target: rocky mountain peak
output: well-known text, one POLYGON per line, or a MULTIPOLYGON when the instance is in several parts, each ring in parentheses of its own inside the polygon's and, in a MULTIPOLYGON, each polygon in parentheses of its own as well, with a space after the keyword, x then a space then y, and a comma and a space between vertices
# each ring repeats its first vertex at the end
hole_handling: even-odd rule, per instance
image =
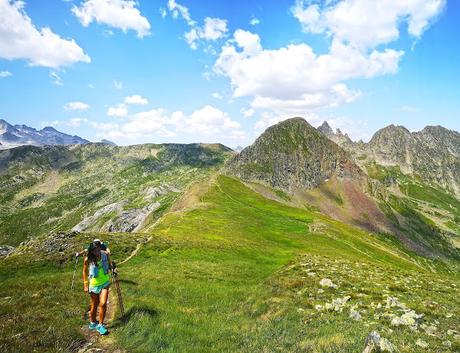
POLYGON ((14 128, 8 122, 2 119, 0 119, 0 134, 2 134, 8 131, 12 128, 14 128))
POLYGON ((341 178, 359 179, 363 177, 363 173, 348 157, 346 152, 302 118, 291 118, 268 128, 255 142, 233 158, 226 167, 226 173, 240 178, 245 181, 260 183, 290 192, 296 189, 311 189, 316 187, 325 180, 334 175, 341 178))
POLYGON ((334 134, 334 132, 330 126, 327 121, 324 121, 322 125, 317 128, 320 132, 327 136, 330 136, 334 134))
POLYGON ((411 134, 409 130, 403 126, 401 126, 392 124, 390 125, 385 127, 377 131, 373 136, 370 142, 372 144, 374 140, 374 142, 379 140, 383 138, 387 139, 388 138, 392 139, 399 138, 410 138, 411 134))
POLYGON ((50 126, 47 126, 43 128, 42 131, 49 132, 58 132, 55 128, 50 126))
POLYGON ((323 134, 331 140, 340 146, 341 146, 353 143, 352 141, 346 133, 344 135, 342 132, 338 127, 335 132, 333 130, 327 122, 328 121, 324 121, 322 125, 317 128, 317 130, 323 134))
POLYGON ((427 126, 422 130, 420 132, 416 133, 415 134, 427 136, 431 136, 439 140, 450 140, 455 141, 458 143, 460 139, 460 133, 456 131, 447 129, 447 128, 437 125, 435 126, 427 126))

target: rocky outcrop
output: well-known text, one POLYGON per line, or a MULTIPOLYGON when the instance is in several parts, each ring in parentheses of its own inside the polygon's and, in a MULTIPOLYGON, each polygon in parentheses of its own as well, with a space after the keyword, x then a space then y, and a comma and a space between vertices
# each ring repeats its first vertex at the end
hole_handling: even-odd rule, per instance
POLYGON ((85 231, 95 224, 99 218, 111 212, 117 212, 117 213, 121 212, 122 204, 121 202, 117 202, 105 206, 96 211, 93 215, 85 217, 84 219, 72 228, 72 231, 79 232, 85 231))
POLYGON ((322 125, 317 128, 318 130, 319 131, 328 137, 335 135, 333 130, 327 122, 328 121, 324 121, 322 125))
POLYGON ((149 200, 154 199, 160 196, 166 195, 170 192, 178 193, 182 191, 181 190, 173 186, 167 185, 169 184, 165 184, 163 185, 156 186, 152 187, 149 187, 144 190, 145 197, 144 198, 145 200, 149 200))
POLYGON ((365 175, 357 165, 350 159, 345 151, 318 131, 302 118, 293 118, 279 123, 270 127, 250 146, 246 148, 237 155, 226 165, 224 172, 230 175, 238 177, 244 181, 261 183, 271 187, 284 190, 290 192, 296 189, 313 189, 332 176, 344 179, 348 178, 360 182, 365 181, 365 175))
POLYGON ((151 213, 159 208, 161 205, 158 201, 143 208, 126 210, 121 213, 121 215, 114 219, 112 219, 106 227, 108 232, 131 232, 136 231, 141 228, 144 222, 151 213))

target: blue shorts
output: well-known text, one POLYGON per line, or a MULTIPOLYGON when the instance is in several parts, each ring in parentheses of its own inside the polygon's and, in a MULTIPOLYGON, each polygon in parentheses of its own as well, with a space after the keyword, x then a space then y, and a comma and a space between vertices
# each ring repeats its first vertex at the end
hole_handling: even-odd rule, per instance
POLYGON ((89 290, 90 295, 91 293, 96 294, 100 294, 102 290, 109 287, 110 283, 110 281, 107 281, 107 282, 101 285, 97 286, 91 286, 90 285, 89 290))

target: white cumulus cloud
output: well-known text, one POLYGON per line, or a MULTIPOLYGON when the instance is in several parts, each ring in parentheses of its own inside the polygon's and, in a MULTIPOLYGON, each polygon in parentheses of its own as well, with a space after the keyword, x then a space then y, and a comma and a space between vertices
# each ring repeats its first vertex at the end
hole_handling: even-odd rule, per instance
POLYGON ((125 104, 117 104, 117 105, 109 107, 106 114, 108 115, 106 116, 121 118, 126 117, 128 114, 128 110, 125 104))
POLYGON ((200 109, 194 111, 189 118, 184 120, 186 124, 192 131, 201 132, 205 132, 209 134, 219 133, 223 130, 228 129, 239 129, 241 126, 237 121, 233 120, 224 112, 210 105, 206 105, 206 106, 200 109))
POLYGON ((120 29, 125 33, 129 30, 134 30, 139 38, 141 38, 150 34, 150 24, 146 17, 142 16, 140 11, 136 6, 138 5, 137 1, 127 0, 86 0, 79 7, 75 5, 73 6, 72 11, 79 20, 81 24, 85 27, 89 26, 94 21, 98 23, 103 24, 120 29))
POLYGON ((2 78, 11 77, 12 75, 12 73, 8 71, 0 71, 0 78, 2 78))
POLYGON ((257 18, 253 17, 250 21, 250 23, 249 21, 250 25, 255 26, 259 24, 260 22, 261 21, 257 18))
POLYGON ((87 123, 89 122, 88 119, 84 118, 73 118, 66 122, 67 127, 68 126, 73 127, 80 127, 82 123, 87 123))
POLYGON ((228 30, 227 25, 227 21, 223 19, 217 18, 211 18, 207 17, 203 26, 201 27, 196 26, 192 27, 190 31, 185 34, 186 41, 192 49, 197 49, 197 41, 202 40, 207 40, 214 41, 224 37, 228 30))
MULTIPOLYGON (((255 123, 254 129, 257 135, 261 133, 266 129, 271 126, 281 121, 292 118, 292 115, 288 113, 282 113, 282 114, 265 111, 260 114, 260 119, 255 123)), ((320 119, 318 115, 314 113, 309 113, 301 115, 312 125, 316 125, 319 123, 320 119)))
POLYGON ((148 105, 148 99, 139 95, 133 95, 125 98, 124 103, 127 104, 148 105))
POLYGON ((306 32, 319 33, 323 32, 336 39, 361 48, 374 48, 378 45, 389 43, 399 38, 400 28, 405 21, 407 28, 409 34, 414 37, 420 37, 430 24, 441 13, 445 6, 447 0, 411 0, 407 1, 395 0, 376 1, 372 0, 346 0, 327 2, 321 5, 308 0, 297 0, 292 10, 293 15, 297 18, 306 32))
POLYGON ((69 102, 64 105, 64 109, 68 111, 79 110, 86 110, 90 108, 91 107, 87 104, 79 101, 74 101, 76 102, 69 102))
POLYGON ((240 110, 244 117, 248 118, 252 117, 255 113, 255 109, 253 108, 246 108, 248 109, 243 108, 240 110))
POLYGON ((114 123, 111 123, 95 122, 94 121, 90 123, 91 126, 97 130, 102 131, 107 131, 114 130, 118 129, 119 125, 114 123))
POLYGON ((302 113, 323 107, 329 107, 352 101, 360 96, 360 92, 349 89, 343 81, 355 78, 368 78, 380 75, 396 73, 398 69, 398 64, 403 52, 390 49, 379 51, 375 50, 368 54, 338 41, 332 43, 329 53, 320 55, 315 54, 312 48, 305 43, 293 44, 277 49, 264 49, 260 43, 260 36, 240 29, 234 32, 234 39, 223 47, 214 67, 214 71, 229 78, 233 91, 234 97, 252 97, 252 107, 258 109, 266 109, 279 112, 302 113))
POLYGON ((213 98, 221 100, 222 98, 223 100, 223 95, 221 93, 217 92, 213 92, 211 95, 213 98))
MULTIPOLYGON (((200 26, 192 19, 188 8, 185 6, 178 3, 174 0, 169 0, 167 6, 173 18, 178 19, 176 18, 182 17, 182 19, 186 21, 190 29, 184 36, 186 41, 192 49, 197 50, 199 41, 215 41, 225 37, 228 31, 227 20, 218 18, 205 17, 203 26, 200 26)), ((213 52, 209 48, 206 49, 211 52, 213 52)))
POLYGON ((72 39, 64 39, 47 27, 39 29, 33 24, 31 19, 26 13, 24 8, 25 4, 24 1, 0 0, 0 58, 11 60, 16 59, 24 59, 28 61, 31 66, 40 66, 52 68, 57 68, 71 65, 78 62, 83 62, 88 63, 91 61, 89 56, 85 54, 82 48, 72 39))
POLYGON ((405 27, 410 37, 418 40, 445 8, 446 0, 387 0, 383 1, 365 0, 296 0, 291 10, 293 15, 301 24, 304 31, 324 36, 330 40, 328 51, 318 54, 308 43, 297 43, 269 49, 262 47, 260 35, 238 28, 221 49, 213 68, 214 73, 228 77, 234 97, 249 97, 251 108, 263 114, 259 114, 260 119, 256 124, 256 130, 280 119, 294 115, 310 116, 314 117, 319 109, 333 107, 354 101, 362 95, 361 91, 350 87, 352 79, 368 79, 378 76, 396 74, 404 51, 391 46, 400 36, 405 27))
POLYGON ((100 123, 92 125, 101 132, 101 136, 118 140, 124 140, 129 142, 146 141, 154 141, 163 140, 179 136, 183 141, 194 142, 200 141, 205 142, 231 141, 240 142, 248 138, 238 122, 230 117, 227 113, 211 105, 207 105, 203 107, 195 110, 191 113, 187 114, 180 110, 172 112, 162 108, 156 108, 131 115, 127 118, 123 124, 104 124, 100 123))
POLYGON ((173 18, 177 18, 180 16, 191 26, 195 26, 195 21, 192 20, 188 9, 186 6, 179 4, 174 0, 168 0, 167 8, 168 6, 168 8, 171 12, 173 18))

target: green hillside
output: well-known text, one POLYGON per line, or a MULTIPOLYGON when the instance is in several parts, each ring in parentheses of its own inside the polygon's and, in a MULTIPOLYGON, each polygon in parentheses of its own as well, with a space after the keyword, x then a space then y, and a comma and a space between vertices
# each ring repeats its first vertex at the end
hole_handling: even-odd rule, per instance
MULTIPOLYGON (((118 259, 125 258, 139 241, 144 241, 147 235, 153 236, 133 258, 120 266, 127 315, 124 320, 117 319, 119 312, 111 323, 112 334, 96 341, 95 345, 111 353, 121 348, 128 352, 357 352, 363 349, 366 336, 375 329, 402 352, 427 352, 426 343, 431 351, 454 352, 460 349, 458 328, 460 279, 456 262, 446 264, 426 259, 405 251, 391 236, 374 235, 331 219, 315 211, 293 208, 265 198, 251 190, 235 179, 219 176, 193 207, 168 213, 148 234, 111 234, 99 235, 108 241, 118 259)), ((32 245, 28 251, 31 256, 21 255, 20 250, 0 263, 1 282, 0 345, 1 352, 42 352, 77 351, 85 340, 82 316, 88 300, 80 287, 69 294, 73 264, 32 245)), ((76 234, 67 242, 71 251, 95 234, 76 234)))
POLYGON ((434 184, 426 184, 420 177, 402 174, 398 167, 384 167, 375 163, 370 163, 365 168, 370 177, 378 180, 390 190, 390 195, 386 200, 381 202, 382 209, 386 211, 388 217, 396 227, 402 230, 410 237, 419 244, 424 244, 428 248, 435 249, 450 256, 459 256, 449 245, 460 247, 460 201, 444 189, 434 184), (404 216, 405 222, 401 222, 396 215, 404 216))
POLYGON ((39 147, 25 146, 0 152, 0 245, 10 245, 15 246, 27 239, 50 232, 68 231, 75 227, 80 231, 136 231, 149 226, 174 202, 191 183, 208 177, 210 172, 221 166, 232 154, 231 150, 221 145, 212 145, 192 144, 188 145, 170 144, 159 145, 149 144, 135 146, 121 147, 98 144, 89 144, 70 147, 56 146, 39 147))

